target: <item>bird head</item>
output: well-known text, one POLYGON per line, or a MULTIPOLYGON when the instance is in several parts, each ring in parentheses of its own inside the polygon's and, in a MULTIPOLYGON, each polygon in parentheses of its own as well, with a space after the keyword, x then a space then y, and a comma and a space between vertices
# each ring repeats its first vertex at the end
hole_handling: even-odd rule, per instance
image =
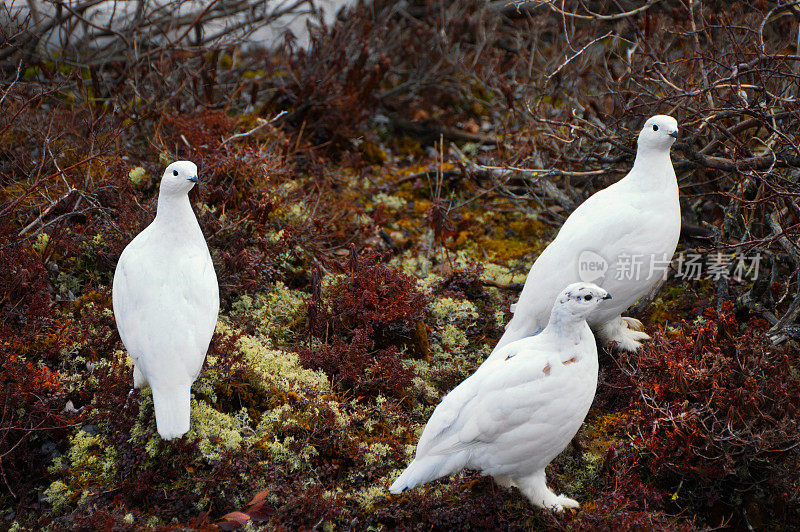
POLYGON ((165 194, 176 195, 187 194, 197 182, 198 178, 197 166, 193 163, 189 161, 176 161, 168 166, 163 174, 160 186, 160 193, 165 194))
POLYGON ((666 115, 657 115, 648 119, 640 133, 638 139, 638 145, 640 149, 644 148, 661 151, 668 151, 678 137, 678 126, 677 122, 673 117, 666 115))
POLYGON ((561 311, 576 317, 582 318, 586 316, 605 301, 611 299, 611 295, 604 289, 592 283, 579 282, 568 285, 559 295, 556 301, 556 305, 561 311))

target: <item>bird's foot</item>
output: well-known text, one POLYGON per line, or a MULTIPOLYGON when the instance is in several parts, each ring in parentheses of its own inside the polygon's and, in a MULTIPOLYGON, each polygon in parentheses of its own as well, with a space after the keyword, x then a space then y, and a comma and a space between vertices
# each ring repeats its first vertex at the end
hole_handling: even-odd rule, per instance
POLYGON ((580 508, 580 504, 577 501, 562 494, 558 496, 558 500, 561 507, 561 511, 564 509, 576 509, 580 508))
POLYGON ((624 323, 627 328, 636 331, 644 332, 644 327, 643 323, 639 320, 634 318, 628 317, 620 317, 621 321, 624 323))
POLYGON ((512 478, 502 475, 498 475, 493 477, 496 483, 501 486, 507 488, 517 487, 517 485, 512 478))
POLYGON ((547 487, 543 471, 522 479, 518 479, 518 487, 534 506, 545 509, 557 512, 561 512, 567 509, 574 509, 580 506, 578 502, 563 495, 557 495, 547 487))
POLYGON ((563 495, 557 495, 548 489, 547 492, 541 492, 537 493, 535 498, 528 496, 532 504, 538 507, 556 512, 562 512, 566 509, 576 509, 580 507, 579 503, 573 499, 570 498, 563 495))
POLYGON ((643 332, 644 327, 641 321, 634 318, 626 317, 620 317, 620 318, 602 325, 600 329, 600 335, 606 340, 615 342, 618 349, 630 352, 636 352, 640 346, 642 341, 650 340, 651 338, 647 333, 643 332))

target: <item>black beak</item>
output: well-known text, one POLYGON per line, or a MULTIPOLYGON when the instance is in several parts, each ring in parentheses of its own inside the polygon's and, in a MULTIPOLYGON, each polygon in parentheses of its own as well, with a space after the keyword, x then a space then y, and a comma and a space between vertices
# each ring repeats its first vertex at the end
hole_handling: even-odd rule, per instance
POLYGON ((610 294, 606 294, 605 296, 600 299, 606 300, 608 300, 612 299, 612 296, 610 294))
POLYGON ((676 130, 677 131, 670 132, 669 135, 670 136, 676 139, 678 139, 678 131, 676 130))
POLYGON ((191 182, 196 183, 198 182, 198 176, 194 176, 194 177, 186 179, 191 182))

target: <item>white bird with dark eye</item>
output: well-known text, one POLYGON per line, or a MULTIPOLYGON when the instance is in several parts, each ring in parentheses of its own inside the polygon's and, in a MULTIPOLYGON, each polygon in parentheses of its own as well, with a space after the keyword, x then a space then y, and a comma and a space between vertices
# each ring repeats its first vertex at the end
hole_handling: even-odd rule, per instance
POLYGON ((497 358, 498 349, 516 340, 539 333, 546 326, 559 285, 576 281, 594 282, 614 295, 614 302, 586 318, 595 333, 604 340, 615 342, 618 348, 634 352, 648 336, 639 320, 620 316, 624 311, 647 293, 664 274, 676 249, 681 227, 681 217, 678 186, 670 155, 670 149, 678 134, 678 126, 674 117, 658 115, 647 120, 638 137, 637 151, 633 167, 623 179, 589 197, 568 217, 554 240, 540 255, 531 268, 517 303, 512 306, 513 316, 487 362, 497 358))
POLYGON ((190 390, 200 371, 216 325, 219 307, 219 292, 216 274, 206 242, 190 204, 188 193, 198 180, 197 165, 188 161, 179 161, 167 166, 161 181, 155 220, 128 244, 121 254, 113 279, 113 305, 117 326, 123 343, 134 361, 134 388, 149 385, 152 391, 157 429, 161 437, 167 440, 180 437, 190 430, 190 390))
POLYGON ((559 511, 580 506, 574 499, 553 493, 546 485, 545 468, 568 444, 580 428, 594 398, 598 375, 598 360, 595 339, 585 319, 587 315, 601 310, 611 298, 607 291, 591 283, 575 283, 566 287, 555 300, 548 323, 540 334, 508 344, 498 352, 499 356, 483 370, 472 375, 444 397, 425 426, 413 461, 391 486, 390 491, 395 494, 467 468, 478 469, 506 486, 516 485, 535 506, 559 511))

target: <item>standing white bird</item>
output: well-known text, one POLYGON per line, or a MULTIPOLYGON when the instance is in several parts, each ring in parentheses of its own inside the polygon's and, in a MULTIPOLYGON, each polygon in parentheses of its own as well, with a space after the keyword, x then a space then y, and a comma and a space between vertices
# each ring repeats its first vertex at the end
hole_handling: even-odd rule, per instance
POLYGON ((190 429, 190 390, 201 369, 216 325, 219 307, 219 293, 216 275, 207 245, 189 201, 188 193, 198 180, 196 164, 188 161, 178 161, 167 167, 161 181, 155 220, 128 244, 120 256, 113 280, 113 305, 116 322, 123 343, 134 361, 134 388, 140 388, 148 384, 152 390, 157 429, 161 437, 167 440, 180 437, 190 429))
POLYGON ((659 114, 647 120, 639 135, 636 157, 631 171, 621 180, 591 196, 570 215, 551 244, 545 249, 532 266, 518 301, 511 309, 514 314, 494 350, 484 363, 497 359, 500 348, 516 340, 539 333, 547 323, 553 301, 559 286, 576 281, 595 282, 614 295, 614 302, 587 317, 588 324, 603 340, 616 342, 618 348, 633 352, 641 345, 640 341, 649 339, 639 320, 620 316, 626 309, 647 293, 666 271, 676 248, 681 228, 681 217, 677 179, 670 158, 670 148, 677 137, 678 126, 675 118, 659 114))
POLYGON ((475 373, 450 392, 437 407, 423 430, 413 461, 391 486, 390 491, 395 494, 466 468, 479 469, 506 486, 515 485, 538 507, 560 510, 580 506, 574 499, 553 493, 546 485, 545 468, 568 444, 580 428, 594 398, 598 375, 597 345, 585 318, 611 296, 603 289, 591 283, 573 283, 565 288, 555 300, 548 324, 540 334, 511 343, 499 351, 501 355, 483 371, 475 373))

